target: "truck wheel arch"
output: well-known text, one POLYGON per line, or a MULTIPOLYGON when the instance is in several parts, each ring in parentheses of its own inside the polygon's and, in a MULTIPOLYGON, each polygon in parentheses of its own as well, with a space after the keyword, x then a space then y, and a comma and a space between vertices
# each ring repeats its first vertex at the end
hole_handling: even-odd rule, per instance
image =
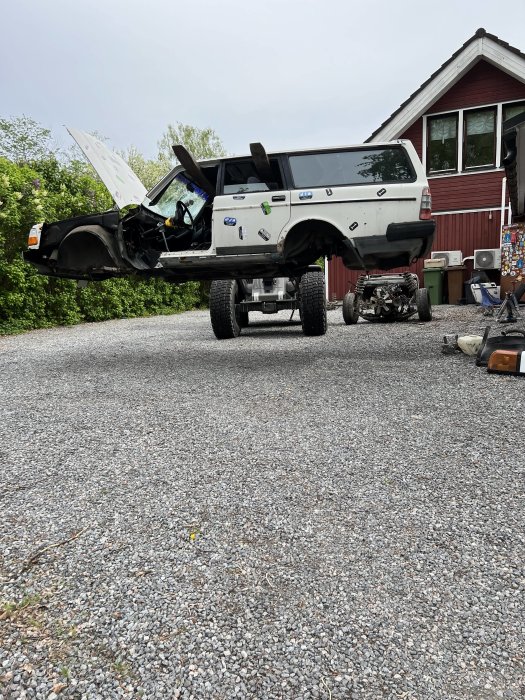
POLYGON ((335 252, 343 246, 344 234, 333 224, 327 221, 319 219, 306 219, 294 224, 285 237, 283 243, 283 254, 286 259, 294 258, 305 256, 313 260, 325 255, 338 254, 335 252))
POLYGON ((75 270, 88 270, 93 268, 116 267, 122 267, 123 262, 118 252, 117 243, 113 235, 100 225, 83 225, 75 228, 68 232, 60 244, 57 253, 57 266, 75 270))

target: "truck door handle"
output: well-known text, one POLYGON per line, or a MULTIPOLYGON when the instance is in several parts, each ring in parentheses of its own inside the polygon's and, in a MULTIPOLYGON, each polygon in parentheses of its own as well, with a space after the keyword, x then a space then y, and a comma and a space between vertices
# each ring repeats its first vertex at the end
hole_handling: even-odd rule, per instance
POLYGON ((271 197, 272 201, 273 202, 286 201, 286 196, 284 195, 275 195, 271 197))

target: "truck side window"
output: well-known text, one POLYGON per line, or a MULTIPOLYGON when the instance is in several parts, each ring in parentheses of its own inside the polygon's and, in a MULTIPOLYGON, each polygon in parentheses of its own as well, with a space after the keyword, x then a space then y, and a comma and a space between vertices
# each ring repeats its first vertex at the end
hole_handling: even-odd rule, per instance
POLYGON ((270 159, 270 163, 272 170, 273 182, 263 182, 255 167, 254 162, 250 159, 248 160, 228 162, 225 167, 224 186, 224 194, 234 194, 282 189, 283 186, 281 173, 277 159, 270 159))
POLYGON ((289 161, 294 183, 296 188, 374 183, 413 182, 415 178, 415 174, 412 168, 407 154, 403 148, 398 146, 388 147, 364 148, 338 152, 330 152, 308 153, 290 156, 289 161))

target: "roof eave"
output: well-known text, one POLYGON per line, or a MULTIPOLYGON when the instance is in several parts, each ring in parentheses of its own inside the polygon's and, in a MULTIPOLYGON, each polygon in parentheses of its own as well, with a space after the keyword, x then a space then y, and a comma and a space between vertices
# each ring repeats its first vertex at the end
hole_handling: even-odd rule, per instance
POLYGON ((408 99, 405 103, 368 138, 365 142, 385 141, 397 139, 415 122, 477 63, 481 60, 485 60, 517 79, 525 83, 525 56, 520 52, 494 36, 486 34, 483 29, 483 35, 478 32, 416 91, 408 99))

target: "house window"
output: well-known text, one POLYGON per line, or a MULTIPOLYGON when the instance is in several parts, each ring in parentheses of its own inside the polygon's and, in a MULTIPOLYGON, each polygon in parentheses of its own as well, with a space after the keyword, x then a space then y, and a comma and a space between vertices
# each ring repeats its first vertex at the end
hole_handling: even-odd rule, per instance
POLYGON ((525 102, 503 105, 503 122, 509 119, 519 115, 525 112, 525 102))
POLYGON ((496 151, 495 147, 496 141, 496 108, 490 108, 488 109, 465 111, 464 116, 463 166, 466 169, 486 167, 494 167, 496 151))
MULTIPOLYGON (((525 102, 520 103, 508 104, 502 106, 502 132, 506 121, 521 114, 525 113, 525 102)), ((502 139, 501 150, 501 156, 502 162, 506 155, 506 149, 505 145, 502 139)))
POLYGON ((525 100, 518 102, 494 105, 472 109, 460 109, 454 112, 426 117, 426 130, 427 134, 426 155, 427 172, 429 176, 451 175, 462 172, 475 172, 476 170, 498 168, 505 155, 505 148, 501 135, 504 122, 525 113, 525 100), (501 142, 501 155, 496 153, 501 142))
POLYGON ((433 173, 451 171, 457 170, 457 149, 458 115, 456 114, 428 118, 428 169, 429 173, 433 173))

